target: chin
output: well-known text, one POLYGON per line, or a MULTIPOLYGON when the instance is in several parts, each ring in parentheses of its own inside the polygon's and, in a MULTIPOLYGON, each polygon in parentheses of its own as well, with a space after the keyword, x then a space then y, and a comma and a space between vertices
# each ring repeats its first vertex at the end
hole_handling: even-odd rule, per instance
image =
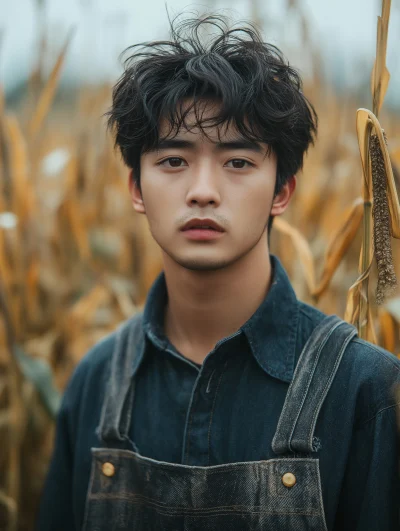
POLYGON ((168 261, 172 261, 176 264, 188 270, 195 271, 215 271, 223 269, 229 266, 237 260, 225 257, 207 256, 201 255, 203 256, 183 256, 176 253, 170 252, 164 249, 163 251, 167 254, 169 258, 168 261))

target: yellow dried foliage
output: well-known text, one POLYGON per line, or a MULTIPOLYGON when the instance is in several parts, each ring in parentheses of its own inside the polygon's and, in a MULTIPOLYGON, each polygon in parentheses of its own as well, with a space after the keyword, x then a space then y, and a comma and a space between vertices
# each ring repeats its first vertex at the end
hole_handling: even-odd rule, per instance
POLYGON ((38 134, 48 113, 54 98, 58 84, 68 47, 73 35, 73 31, 70 31, 63 48, 55 64, 47 82, 43 89, 31 120, 28 127, 29 136, 32 141, 38 134))
POLYGON ((292 226, 282 218, 278 217, 274 219, 274 228, 278 230, 281 233, 289 236, 296 250, 296 252, 303 270, 307 285, 312 294, 315 290, 315 276, 314 261, 310 247, 307 241, 298 229, 292 226))
POLYGON ((328 287, 333 275, 342 261, 346 253, 353 241, 356 235, 362 220, 363 212, 363 202, 361 198, 357 198, 343 216, 343 221, 338 223, 339 225, 338 229, 333 236, 329 244, 325 253, 322 277, 318 285, 312 293, 317 300, 328 287))
POLYGON ((383 103, 390 79, 390 75, 386 65, 388 30, 391 5, 391 0, 382 0, 382 11, 381 16, 378 16, 377 31, 377 41, 376 46, 377 54, 371 76, 371 92, 373 96, 373 111, 376 116, 378 116, 383 103))
POLYGON ((379 313, 378 311, 380 330, 382 338, 382 345, 387 351, 395 353, 396 346, 397 340, 398 332, 395 320, 388 311, 383 308, 379 308, 379 313))

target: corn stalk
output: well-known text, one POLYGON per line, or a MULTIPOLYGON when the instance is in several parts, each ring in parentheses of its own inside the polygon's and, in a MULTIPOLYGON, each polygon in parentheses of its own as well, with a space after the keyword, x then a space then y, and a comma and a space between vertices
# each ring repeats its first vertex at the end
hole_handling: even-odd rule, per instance
POLYGON ((390 235, 396 238, 400 237, 399 214, 399 204, 385 134, 378 120, 378 116, 386 93, 390 77, 386 64, 387 39, 391 0, 382 0, 382 15, 378 17, 377 34, 377 49, 376 58, 371 78, 371 87, 373 106, 373 112, 366 109, 357 109, 356 127, 363 171, 363 198, 364 202, 363 235, 359 264, 359 277, 349 290, 345 315, 345 319, 356 326, 360 337, 373 341, 375 337, 371 315, 369 297, 369 278, 374 256, 376 260, 378 269, 378 284, 376 294, 376 302, 381 305, 386 296, 390 294, 397 285, 393 264, 390 235))

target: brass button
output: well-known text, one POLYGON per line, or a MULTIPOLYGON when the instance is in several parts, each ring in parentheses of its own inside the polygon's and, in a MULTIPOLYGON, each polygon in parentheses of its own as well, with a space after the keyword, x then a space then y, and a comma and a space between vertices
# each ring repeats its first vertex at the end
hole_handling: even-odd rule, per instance
POLYGON ((294 474, 291 473, 287 473, 283 475, 282 480, 282 481, 285 486, 290 488, 294 486, 296 482, 296 478, 294 474))
POLYGON ((105 462, 102 466, 102 471, 104 475, 108 477, 112 477, 115 473, 115 468, 113 464, 109 462, 105 462))

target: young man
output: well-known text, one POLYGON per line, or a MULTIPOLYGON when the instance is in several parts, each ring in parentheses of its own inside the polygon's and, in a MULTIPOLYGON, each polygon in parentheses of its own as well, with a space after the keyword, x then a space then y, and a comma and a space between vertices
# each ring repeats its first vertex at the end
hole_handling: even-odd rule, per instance
POLYGON ((316 131, 316 113, 302 93, 299 75, 285 61, 278 49, 264 42, 251 26, 229 31, 222 18, 211 17, 201 21, 188 21, 173 30, 171 41, 151 43, 135 50, 114 90, 109 122, 130 173, 129 187, 135 212, 146 215, 152 235, 162 250, 164 268, 152 286, 143 310, 94 347, 78 366, 65 393, 58 420, 55 449, 43 496, 38 525, 39 531, 266 530, 392 531, 398 528, 399 490, 395 388, 399 381, 400 362, 391 353, 359 339, 353 326, 298 301, 279 259, 269 254, 268 233, 274 216, 284 213, 295 189, 295 177, 316 131), (204 29, 210 30, 208 38, 200 39, 204 29))

